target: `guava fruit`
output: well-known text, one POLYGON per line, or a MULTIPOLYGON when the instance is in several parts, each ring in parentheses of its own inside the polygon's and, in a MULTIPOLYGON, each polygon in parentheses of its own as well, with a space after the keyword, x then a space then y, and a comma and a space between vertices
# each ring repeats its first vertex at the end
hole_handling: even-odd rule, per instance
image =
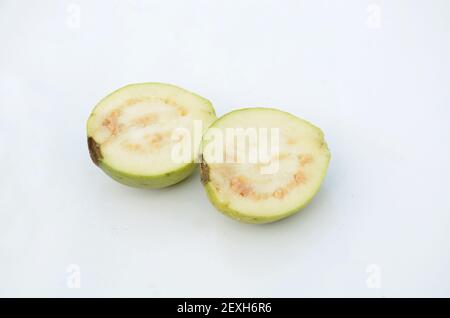
POLYGON ((307 205, 316 194, 326 174, 330 158, 330 154, 322 130, 308 122, 283 111, 269 108, 247 108, 231 112, 216 120, 203 135, 201 161, 201 179, 209 199, 217 209, 229 217, 248 223, 267 223, 279 220, 295 213, 307 205))
POLYGON ((202 133, 216 118, 212 104, 206 99, 188 91, 170 84, 156 83, 141 83, 128 85, 115 91, 100 101, 93 110, 87 122, 88 147, 92 161, 111 177, 117 181, 129 186, 149 188, 160 188, 169 186, 181 181, 190 175, 196 167, 196 161, 202 133), (181 143, 185 146, 183 150, 187 152, 182 159, 174 157, 174 149, 181 143), (194 131, 198 125, 201 131, 194 131))

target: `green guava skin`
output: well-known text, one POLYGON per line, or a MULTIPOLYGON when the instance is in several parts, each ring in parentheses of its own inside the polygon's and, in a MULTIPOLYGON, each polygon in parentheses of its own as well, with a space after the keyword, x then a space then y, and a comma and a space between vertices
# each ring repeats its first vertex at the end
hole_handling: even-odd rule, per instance
POLYGON ((109 176, 116 181, 122 184, 133 187, 151 189, 156 189, 170 186, 180 182, 190 176, 198 165, 195 163, 188 163, 175 170, 161 174, 145 176, 133 174, 118 170, 107 164, 103 159, 101 153, 101 148, 95 142, 92 137, 88 137, 88 146, 91 158, 93 162, 109 176))
MULTIPOLYGON (((156 82, 149 82, 145 83, 130 84, 116 90, 104 97, 93 109, 87 123, 87 133, 88 145, 90 156, 93 162, 109 176, 114 180, 124 185, 132 187, 150 189, 158 189, 168 187, 177 184, 190 176, 194 172, 198 165, 194 161, 181 166, 178 169, 157 175, 147 175, 149 176, 132 174, 122 171, 116 169, 103 160, 104 159, 101 152, 101 147, 95 142, 94 138, 90 136, 88 124, 91 117, 95 112, 96 108, 111 95, 123 89, 125 89, 131 86, 152 84, 153 85, 161 85, 170 86, 187 91, 186 90, 171 84, 160 83, 156 82)), ((206 102, 210 109, 209 114, 213 116, 216 119, 215 111, 211 102, 208 100, 196 94, 189 91, 189 93, 196 96, 206 102)))
MULTIPOLYGON (((327 164, 320 177, 320 181, 314 192, 308 200, 294 209, 273 215, 265 216, 253 216, 230 208, 228 204, 223 204, 217 196, 214 188, 209 181, 209 169, 206 162, 202 161, 200 164, 201 174, 201 180, 208 198, 214 207, 220 212, 226 216, 241 222, 251 224, 263 224, 276 222, 297 213, 308 205, 317 194, 326 175, 331 157, 327 144, 323 139, 323 145, 328 150, 328 159, 327 164)), ((220 118, 219 118, 209 127, 213 127, 215 123, 216 123, 226 116, 233 115, 241 111, 250 110, 259 110, 263 111, 268 110, 279 110, 271 108, 257 107, 259 108, 244 108, 235 110, 226 114, 220 118)), ((308 122, 312 126, 319 130, 321 133, 323 138, 323 133, 319 128, 308 122)), ((202 147, 204 147, 207 141, 202 140, 202 147)), ((285 113, 297 119, 297 117, 289 113, 285 112, 285 113)))
POLYGON ((177 170, 166 173, 160 175, 150 176, 143 176, 130 174, 118 171, 112 168, 105 163, 101 163, 99 166, 103 171, 113 179, 118 182, 125 185, 133 187, 149 189, 158 189, 168 187, 178 183, 182 181, 191 175, 196 168, 196 164, 192 163, 183 166, 177 170))

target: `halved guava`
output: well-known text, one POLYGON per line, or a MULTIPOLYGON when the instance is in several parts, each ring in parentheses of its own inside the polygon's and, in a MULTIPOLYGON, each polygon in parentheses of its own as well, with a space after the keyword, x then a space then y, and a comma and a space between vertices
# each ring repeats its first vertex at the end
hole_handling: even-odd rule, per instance
POLYGON ((241 221, 251 223, 265 223, 277 221, 295 213, 308 204, 317 192, 326 174, 330 158, 330 154, 322 131, 310 123, 285 112, 268 108, 247 108, 230 112, 214 122, 204 134, 202 144, 201 178, 209 199, 215 207, 226 215, 241 221))
POLYGON ((172 185, 184 179, 192 173, 196 166, 195 161, 201 140, 195 133, 200 134, 216 119, 215 112, 210 102, 206 99, 183 89, 172 85, 159 83, 142 83, 129 85, 115 91, 103 99, 96 105, 89 118, 87 124, 88 147, 92 161, 116 181, 131 186, 149 188, 160 188, 172 185), (174 158, 174 147, 179 146, 180 142, 187 146, 183 150, 188 152, 184 159, 174 158), (195 127, 201 127, 201 132, 195 131, 195 127), (180 131, 187 133, 181 134, 176 132, 180 131))

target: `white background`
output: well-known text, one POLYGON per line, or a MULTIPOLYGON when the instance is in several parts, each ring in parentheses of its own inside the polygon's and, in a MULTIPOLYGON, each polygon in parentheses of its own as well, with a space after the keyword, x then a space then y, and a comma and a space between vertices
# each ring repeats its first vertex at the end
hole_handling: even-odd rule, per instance
POLYGON ((340 1, 246 1, 137 1, 0 1, 0 296, 345 296, 376 297, 417 296, 450 296, 450 1, 421 1, 368 0, 340 1), (113 181, 91 163, 87 150, 85 124, 92 107, 106 94, 126 84, 149 81, 171 82, 211 99, 219 116, 237 108, 253 106, 277 107, 313 122, 324 130, 333 158, 322 188, 312 203, 300 213, 281 222, 261 226, 242 224, 224 217, 209 204, 197 174, 177 186, 157 191, 128 188, 113 181))

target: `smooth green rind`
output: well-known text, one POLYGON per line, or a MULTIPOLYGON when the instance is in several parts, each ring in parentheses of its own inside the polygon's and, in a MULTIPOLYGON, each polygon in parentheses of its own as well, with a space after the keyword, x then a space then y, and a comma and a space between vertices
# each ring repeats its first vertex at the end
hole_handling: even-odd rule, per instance
POLYGON ((197 164, 193 163, 187 164, 176 170, 159 175, 153 176, 145 176, 133 175, 128 173, 124 173, 116 170, 105 163, 101 162, 99 166, 103 171, 113 179, 118 182, 127 186, 150 189, 155 189, 167 187, 175 184, 180 182, 190 176, 195 169, 197 164))
MULTIPOLYGON (((217 196, 213 186, 209 183, 209 175, 204 176, 210 172, 206 162, 201 162, 201 179, 206 193, 209 200, 216 209, 223 214, 231 218, 241 222, 253 224, 262 224, 275 222, 297 213, 308 205, 316 195, 320 188, 326 175, 331 157, 331 155, 323 134, 322 130, 316 126, 287 112, 281 111, 277 109, 259 107, 257 108, 244 108, 232 111, 217 119, 210 127, 214 127, 214 125, 227 116, 235 114, 239 112, 251 109, 252 110, 275 110, 286 114, 298 120, 301 120, 318 130, 321 134, 323 141, 323 146, 326 148, 328 155, 327 165, 324 169, 317 187, 308 200, 304 202, 299 206, 293 209, 280 214, 265 216, 254 216, 232 209, 226 204, 222 203, 217 196)), ((206 141, 202 139, 202 149, 205 145, 206 141)), ((206 131, 204 135, 205 137, 206 131)))
POLYGON ((188 163, 172 171, 168 171, 158 175, 144 176, 132 174, 118 170, 112 167, 105 162, 101 153, 101 148, 90 134, 89 129, 89 123, 98 106, 105 102, 112 96, 122 90, 135 86, 155 85, 168 86, 184 91, 202 100, 209 108, 209 112, 208 113, 217 119, 212 103, 207 99, 199 95, 180 87, 170 84, 155 82, 147 82, 143 83, 128 84, 112 92, 100 100, 93 109, 86 123, 86 128, 88 139, 88 147, 92 161, 109 176, 116 181, 127 186, 150 189, 155 189, 167 187, 179 183, 191 175, 197 166, 195 162, 188 163))

